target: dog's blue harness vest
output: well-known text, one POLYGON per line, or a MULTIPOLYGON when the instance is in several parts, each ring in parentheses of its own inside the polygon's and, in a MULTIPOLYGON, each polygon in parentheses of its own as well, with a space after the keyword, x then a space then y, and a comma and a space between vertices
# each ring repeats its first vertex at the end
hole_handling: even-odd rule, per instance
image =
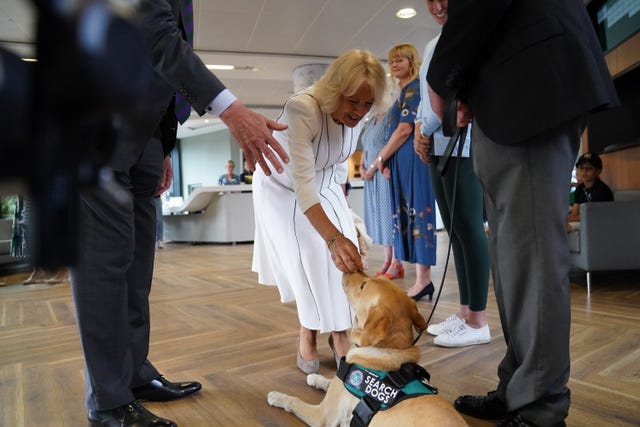
POLYGON ((346 389, 352 394, 361 399, 352 412, 351 427, 367 427, 375 414, 380 410, 385 410, 406 399, 423 395, 438 394, 438 389, 429 383, 430 375, 422 366, 414 363, 403 363, 400 370, 388 372, 370 369, 360 365, 347 363, 344 356, 341 360, 337 375, 343 382, 346 389))

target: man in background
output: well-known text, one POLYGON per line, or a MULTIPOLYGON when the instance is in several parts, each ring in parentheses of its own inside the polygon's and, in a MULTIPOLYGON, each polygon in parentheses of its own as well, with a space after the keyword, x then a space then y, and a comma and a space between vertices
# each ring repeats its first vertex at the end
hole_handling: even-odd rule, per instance
POLYGON ((457 126, 465 126, 473 118, 472 146, 474 168, 483 187, 490 230, 490 254, 495 293, 507 349, 498 369, 498 389, 482 396, 460 396, 453 405, 461 412, 478 418, 498 419, 497 426, 564 426, 570 403, 570 391, 567 387, 570 366, 569 347, 570 318, 569 253, 566 232, 567 194, 572 168, 588 113, 615 105, 618 99, 590 20, 582 0, 493 0, 459 0, 449 2, 448 18, 434 53, 427 77, 433 109, 442 116, 445 97, 453 90, 459 91, 457 126))

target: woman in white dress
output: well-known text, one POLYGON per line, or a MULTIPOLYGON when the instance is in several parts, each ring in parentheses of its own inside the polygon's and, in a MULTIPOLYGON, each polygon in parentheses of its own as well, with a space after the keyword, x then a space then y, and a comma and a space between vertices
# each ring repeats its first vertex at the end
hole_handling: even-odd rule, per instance
POLYGON ((253 175, 253 195, 255 215, 255 234, 252 270, 258 272, 258 283, 278 286, 282 302, 296 301, 300 330, 297 353, 297 366, 306 373, 318 372, 319 364, 316 341, 317 332, 331 332, 330 341, 335 358, 345 355, 349 347, 346 332, 351 326, 352 314, 342 287, 342 273, 362 270, 363 266, 358 249, 356 233, 351 212, 342 188, 347 179, 347 160, 356 148, 362 119, 376 102, 381 100, 386 84, 385 71, 378 59, 368 51, 351 50, 344 53, 331 64, 319 81, 309 88, 295 94, 285 103, 279 122, 288 125, 287 130, 274 132, 274 137, 279 141, 290 156, 290 163, 285 165, 283 173, 267 176, 258 168, 253 175))

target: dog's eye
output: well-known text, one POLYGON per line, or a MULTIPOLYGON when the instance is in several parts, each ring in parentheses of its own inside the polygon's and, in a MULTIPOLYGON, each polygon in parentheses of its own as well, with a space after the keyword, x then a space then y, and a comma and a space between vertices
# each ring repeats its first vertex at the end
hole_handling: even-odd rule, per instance
POLYGON ((363 290, 364 287, 367 282, 367 280, 366 280, 362 282, 360 288, 360 290, 363 290))

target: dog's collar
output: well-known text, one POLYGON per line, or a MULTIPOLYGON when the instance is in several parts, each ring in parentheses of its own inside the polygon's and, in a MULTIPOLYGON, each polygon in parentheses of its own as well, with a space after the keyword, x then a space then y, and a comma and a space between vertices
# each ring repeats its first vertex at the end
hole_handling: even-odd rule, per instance
POLYGON ((430 375, 422 366, 414 363, 404 363, 400 370, 387 372, 364 367, 360 365, 347 363, 344 356, 341 360, 337 375, 343 382, 349 392, 360 399, 353 412, 351 427, 367 427, 377 410, 385 410, 405 399, 430 394, 437 394, 437 388, 429 383, 430 375))

